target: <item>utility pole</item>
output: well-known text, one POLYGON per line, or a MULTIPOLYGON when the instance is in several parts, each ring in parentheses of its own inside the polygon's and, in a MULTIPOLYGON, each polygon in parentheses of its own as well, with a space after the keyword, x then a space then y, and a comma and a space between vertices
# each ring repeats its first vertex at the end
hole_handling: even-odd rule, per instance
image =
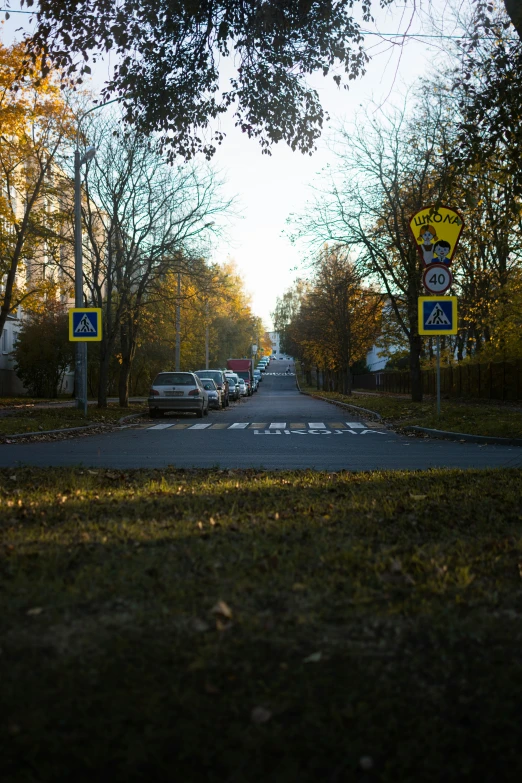
POLYGON ((205 369, 209 369, 209 324, 208 320, 209 314, 209 303, 208 298, 205 303, 205 369))
POLYGON ((177 279, 177 293, 176 314, 175 327, 176 331, 175 354, 175 370, 179 372, 180 370, 180 356, 181 336, 180 332, 181 328, 181 272, 178 270, 177 279))

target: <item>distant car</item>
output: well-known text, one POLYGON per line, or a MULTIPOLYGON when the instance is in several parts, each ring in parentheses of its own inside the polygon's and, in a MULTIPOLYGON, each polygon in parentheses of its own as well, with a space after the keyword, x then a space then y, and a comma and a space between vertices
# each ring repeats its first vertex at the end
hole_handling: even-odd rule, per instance
POLYGON ((259 369, 255 369, 253 373, 254 377, 257 381, 259 384, 262 380, 262 374, 260 370, 259 369))
POLYGON ((220 392, 223 407, 229 406, 229 385, 223 370, 216 369, 198 370, 194 373, 200 378, 209 378, 215 381, 217 387, 220 392))
POLYGON ((209 406, 208 393, 204 388, 199 378, 195 373, 183 372, 162 372, 156 376, 149 391, 148 404, 150 416, 155 417, 162 416, 165 411, 185 411, 194 412, 199 419, 208 414, 209 406))
POLYGON ((200 378, 201 382, 208 395, 209 405, 210 408, 221 409, 222 407, 222 400, 220 392, 218 389, 214 380, 206 378, 200 378))
POLYGON ((246 383, 244 379, 243 378, 239 378, 238 380, 240 392, 240 396, 248 396, 248 388, 246 383))
POLYGON ((238 376, 229 372, 225 372, 229 385, 229 395, 230 399, 237 401, 240 397, 239 381, 238 376))

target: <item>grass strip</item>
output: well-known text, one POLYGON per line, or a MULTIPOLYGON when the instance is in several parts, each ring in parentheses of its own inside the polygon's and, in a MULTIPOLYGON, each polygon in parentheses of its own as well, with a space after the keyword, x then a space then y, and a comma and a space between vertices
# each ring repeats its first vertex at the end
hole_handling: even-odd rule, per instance
POLYGON ((346 473, 176 470, 130 471, 26 468, 0 471, 0 515, 2 535, 0 570, 1 676, 4 720, 0 733, 0 765, 9 783, 91 781, 108 772, 112 781, 167 780, 264 783, 335 781, 408 781, 521 780, 522 758, 518 750, 522 677, 522 529, 521 470, 346 473))
POLYGON ((109 404, 108 408, 101 409, 91 405, 88 409, 88 413, 85 417, 82 411, 76 408, 65 408, 59 407, 46 409, 32 408, 18 410, 12 415, 0 417, 0 436, 6 436, 28 432, 43 431, 73 427, 96 423, 107 424, 115 423, 123 416, 146 411, 146 406, 139 404, 131 404, 127 409, 114 404, 109 404))
POLYGON ((441 417, 437 416, 435 400, 426 400, 421 403, 417 403, 406 397, 402 398, 384 394, 358 394, 345 395, 334 392, 319 391, 314 387, 307 386, 299 376, 300 389, 306 392, 375 411, 381 415, 386 422, 395 426, 417 426, 448 431, 478 435, 517 438, 522 437, 522 410, 517 410, 513 407, 469 401, 441 400, 441 417))

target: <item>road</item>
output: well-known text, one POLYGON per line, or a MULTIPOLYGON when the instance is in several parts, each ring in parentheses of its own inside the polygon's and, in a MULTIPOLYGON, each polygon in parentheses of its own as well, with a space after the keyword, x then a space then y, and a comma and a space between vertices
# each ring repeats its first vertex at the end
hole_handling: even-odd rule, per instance
POLYGON ((493 467, 520 467, 522 463, 521 448, 415 438, 399 435, 360 416, 347 413, 347 409, 300 394, 296 388, 295 376, 284 374, 289 363, 272 361, 258 392, 252 397, 233 404, 229 409, 211 412, 208 419, 198 420, 190 414, 164 416, 162 420, 143 420, 135 426, 109 433, 51 442, 0 445, 0 467, 11 467, 16 465, 109 467, 114 468, 208 467, 237 468, 356 470, 421 469, 440 467, 478 468, 493 467))

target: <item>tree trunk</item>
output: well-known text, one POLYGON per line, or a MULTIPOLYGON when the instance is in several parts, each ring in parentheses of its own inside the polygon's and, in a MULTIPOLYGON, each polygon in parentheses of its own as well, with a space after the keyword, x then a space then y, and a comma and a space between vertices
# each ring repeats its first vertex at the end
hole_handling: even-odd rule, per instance
POLYGON ((129 394, 130 374, 133 360, 135 355, 137 334, 132 322, 132 317, 128 316, 122 321, 120 329, 120 343, 122 358, 119 377, 119 403, 121 407, 127 408, 129 404, 129 394))
POLYGON ((422 338, 417 335, 410 335, 410 367, 411 391, 412 401, 418 402, 422 402, 423 397, 422 378, 420 363, 420 359, 422 348, 422 338))
POLYGON ((98 408, 107 408, 108 401, 107 399, 108 395, 109 375, 109 366, 111 353, 108 344, 102 347, 100 353, 98 391, 98 408))
POLYGON ((352 378, 349 366, 344 368, 343 375, 343 384, 342 388, 343 394, 347 395, 351 395, 352 391, 352 378))
POLYGON ((119 403, 121 407, 127 408, 129 404, 129 386, 131 363, 129 356, 127 356, 122 358, 119 377, 119 403))
POLYGON ((506 10, 520 38, 522 39, 522 7, 519 0, 504 0, 506 10))

